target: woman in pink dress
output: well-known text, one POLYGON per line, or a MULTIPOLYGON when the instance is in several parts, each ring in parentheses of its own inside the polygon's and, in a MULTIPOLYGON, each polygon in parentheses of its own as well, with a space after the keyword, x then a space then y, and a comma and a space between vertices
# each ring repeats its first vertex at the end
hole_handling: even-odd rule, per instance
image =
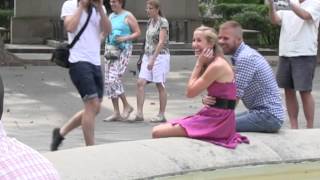
POLYGON ((172 120, 167 123, 159 125, 153 128, 152 134, 153 138, 172 137, 188 137, 206 141, 229 148, 235 148, 238 144, 243 142, 248 143, 248 139, 235 132, 235 114, 234 110, 236 103, 236 86, 234 82, 234 74, 231 66, 224 57, 222 50, 218 44, 218 39, 214 29, 204 26, 199 26, 194 32, 192 46, 195 52, 197 60, 187 85, 186 96, 192 98, 198 95, 205 90, 207 90, 208 95, 216 97, 216 102, 214 106, 205 106, 196 114, 183 118, 172 120))

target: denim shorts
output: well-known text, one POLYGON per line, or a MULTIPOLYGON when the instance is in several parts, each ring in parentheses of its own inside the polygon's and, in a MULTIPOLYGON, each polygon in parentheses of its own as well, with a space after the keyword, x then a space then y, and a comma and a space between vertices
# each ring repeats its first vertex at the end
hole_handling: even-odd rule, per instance
POLYGON ((258 132, 273 133, 278 131, 281 127, 283 123, 283 121, 275 117, 275 116, 268 112, 260 112, 254 111, 250 112, 246 111, 247 112, 243 112, 236 115, 236 128, 237 132, 258 132))
POLYGON ((299 91, 311 91, 312 89, 313 81, 316 65, 317 60, 316 56, 299 56, 297 57, 280 57, 279 59, 279 63, 276 76, 277 78, 277 82, 280 88, 284 88, 293 89, 299 91))
POLYGON ((70 64, 69 73, 70 76, 73 83, 77 89, 83 101, 86 101, 97 97, 102 100, 103 94, 103 79, 102 75, 101 66, 97 66, 87 62, 79 61, 81 62, 72 63, 70 64))

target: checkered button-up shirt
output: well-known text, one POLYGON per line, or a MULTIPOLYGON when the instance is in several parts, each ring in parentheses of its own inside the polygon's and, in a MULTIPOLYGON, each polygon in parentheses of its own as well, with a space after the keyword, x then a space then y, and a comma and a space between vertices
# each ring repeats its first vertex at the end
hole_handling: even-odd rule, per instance
POLYGON ((31 148, 16 140, 17 139, 7 137, 0 119, 0 180, 60 180, 59 176, 57 172, 50 162, 39 153, 31 148))
POLYGON ((251 48, 244 43, 241 44, 232 57, 231 57, 235 64, 235 68, 237 91, 237 97, 242 100, 245 106, 251 111, 265 112, 269 112, 280 120, 284 120, 285 113, 282 104, 280 93, 272 70, 270 66, 263 56, 261 55, 255 50, 251 48))

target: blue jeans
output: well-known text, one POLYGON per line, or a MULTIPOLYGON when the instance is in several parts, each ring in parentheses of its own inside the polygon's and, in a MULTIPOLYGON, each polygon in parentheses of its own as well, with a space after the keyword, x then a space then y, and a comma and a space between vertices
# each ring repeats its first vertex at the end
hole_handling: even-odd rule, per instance
POLYGON ((284 122, 280 120, 270 113, 268 112, 251 112, 245 111, 247 112, 243 112, 236 115, 236 128, 237 132, 260 132, 273 133, 278 131, 281 127, 283 123, 284 122))

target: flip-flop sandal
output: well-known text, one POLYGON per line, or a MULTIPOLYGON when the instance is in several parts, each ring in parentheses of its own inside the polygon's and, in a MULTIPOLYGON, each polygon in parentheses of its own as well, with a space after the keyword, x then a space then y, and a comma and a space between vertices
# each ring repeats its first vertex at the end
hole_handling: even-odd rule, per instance
POLYGON ((125 112, 121 115, 124 120, 127 120, 130 116, 130 115, 133 111, 134 110, 131 106, 129 110, 130 111, 125 112))
POLYGON ((105 122, 108 122, 121 121, 123 120, 120 115, 119 117, 117 116, 112 115, 110 116, 109 116, 102 120, 105 122))

